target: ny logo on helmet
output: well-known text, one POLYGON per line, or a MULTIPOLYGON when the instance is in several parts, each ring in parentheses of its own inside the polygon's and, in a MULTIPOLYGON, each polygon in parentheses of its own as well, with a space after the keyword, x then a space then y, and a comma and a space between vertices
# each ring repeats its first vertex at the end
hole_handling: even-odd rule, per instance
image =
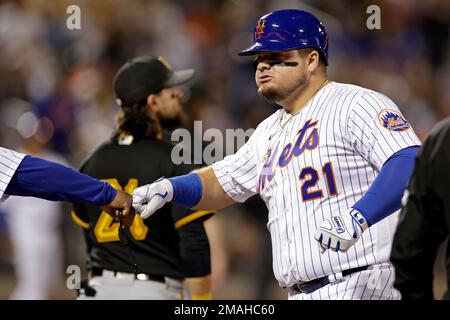
POLYGON ((264 32, 265 24, 266 20, 259 20, 256 27, 255 34, 255 40, 256 40, 260 39, 262 34, 264 34, 264 32))

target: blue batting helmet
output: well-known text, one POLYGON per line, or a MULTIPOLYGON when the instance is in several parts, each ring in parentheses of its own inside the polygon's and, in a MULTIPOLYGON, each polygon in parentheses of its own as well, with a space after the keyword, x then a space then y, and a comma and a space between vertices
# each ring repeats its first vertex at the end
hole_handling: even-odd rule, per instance
POLYGON ((325 29, 322 23, 314 16, 306 11, 293 9, 286 9, 272 12, 262 16, 258 21, 254 33, 254 44, 250 47, 240 52, 239 55, 244 56, 253 55, 259 52, 272 51, 282 51, 294 49, 309 48, 313 48, 317 49, 323 58, 326 65, 328 65, 328 37, 325 29))

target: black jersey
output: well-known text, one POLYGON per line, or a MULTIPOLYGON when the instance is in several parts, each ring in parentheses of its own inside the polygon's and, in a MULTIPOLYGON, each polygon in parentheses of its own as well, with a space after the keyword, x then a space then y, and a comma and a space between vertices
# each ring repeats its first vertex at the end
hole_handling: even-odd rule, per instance
MULTIPOLYGON (((123 231, 128 244, 121 243, 119 236, 119 223, 114 222, 112 218, 98 207, 87 203, 76 203, 72 214, 75 221, 84 228, 90 267, 126 272, 146 273, 181 278, 186 276, 183 267, 183 253, 180 253, 180 232, 186 224, 197 224, 197 228, 204 234, 203 220, 210 216, 212 212, 200 211, 195 212, 172 204, 167 204, 146 220, 142 220, 137 214, 132 225, 123 231)), ((161 141, 149 140, 142 140, 127 145, 119 144, 116 139, 111 139, 98 147, 83 164, 80 171, 91 176, 108 182, 117 189, 121 189, 131 194, 136 187, 150 183, 162 177, 168 177, 185 174, 193 170, 192 166, 184 165, 174 165, 171 159, 172 145, 161 141)))
MULTIPOLYGON (((432 287, 433 281, 433 268, 438 247, 448 237, 450 228, 450 118, 437 125, 430 133, 420 150, 416 160, 416 165, 407 190, 407 201, 401 211, 399 223, 394 238, 391 256, 391 260, 395 267, 396 273, 394 285, 402 294, 402 299, 433 299, 433 293, 432 287)), ((450 288, 450 249, 447 249, 446 259, 447 265, 448 288, 450 288)), ((446 299, 450 298, 447 290, 446 299)))

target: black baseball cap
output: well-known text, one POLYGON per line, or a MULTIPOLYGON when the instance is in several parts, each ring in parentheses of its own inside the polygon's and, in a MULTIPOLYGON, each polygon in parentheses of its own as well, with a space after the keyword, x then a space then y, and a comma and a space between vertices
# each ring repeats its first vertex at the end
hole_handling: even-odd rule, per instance
POLYGON ((170 65, 160 56, 140 56, 126 62, 119 70, 115 76, 113 83, 114 90, 117 97, 117 101, 120 106, 130 106, 146 99, 151 94, 159 92, 163 88, 171 87, 185 83, 194 77, 195 73, 195 69, 189 69, 177 71, 173 71, 170 65))

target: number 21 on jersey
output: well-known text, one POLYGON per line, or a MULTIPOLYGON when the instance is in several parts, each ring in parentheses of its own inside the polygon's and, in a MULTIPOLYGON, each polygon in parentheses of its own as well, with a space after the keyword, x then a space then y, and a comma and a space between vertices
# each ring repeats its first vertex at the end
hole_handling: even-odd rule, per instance
MULTIPOLYGON (((316 190, 312 190, 310 189, 315 188, 320 178, 319 172, 315 168, 311 167, 306 167, 302 169, 299 178, 303 183, 301 189, 302 198, 304 202, 322 198, 324 194, 323 190, 319 188, 316 190)), ((335 196, 338 194, 332 165, 331 162, 328 162, 323 165, 322 170, 322 175, 324 176, 329 196, 335 196)))

